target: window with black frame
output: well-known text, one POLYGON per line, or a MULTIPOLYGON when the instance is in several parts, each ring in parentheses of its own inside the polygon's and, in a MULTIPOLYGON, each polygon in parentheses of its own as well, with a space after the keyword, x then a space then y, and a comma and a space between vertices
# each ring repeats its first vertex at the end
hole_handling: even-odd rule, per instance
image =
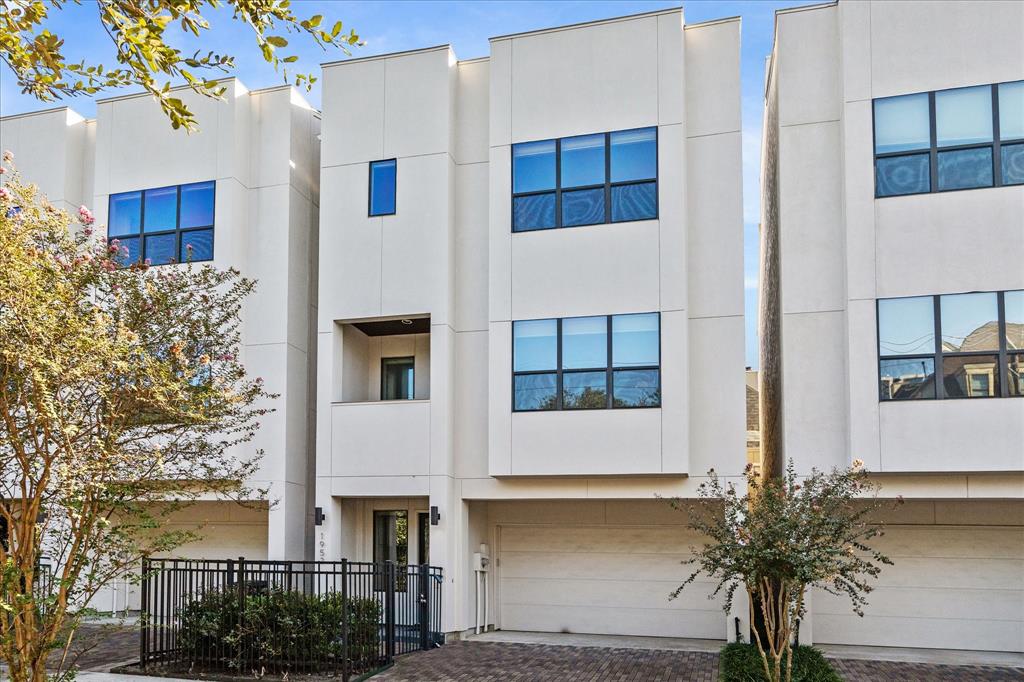
POLYGON ((874 99, 873 106, 876 197, 882 197, 1019 184, 1024 183, 1024 80, 999 84, 975 86, 874 99))
POLYGON ((979 292, 877 300, 880 401, 1024 396, 1021 373, 1024 368, 1024 291, 979 292))
POLYGON ((513 173, 512 186, 512 231, 517 232, 651 219, 658 217, 657 172, 657 128, 652 127, 515 144, 512 148, 513 173))
POLYGON ((142 261, 155 265, 192 261, 194 262, 213 260, 215 201, 215 181, 202 182, 127 192, 110 195, 109 202, 107 236, 109 245, 119 248, 118 258, 124 266, 142 261))
MULTIPOLYGON (((385 562, 392 562, 396 567, 396 590, 405 591, 408 560, 408 512, 404 510, 374 510, 373 515, 373 560, 378 569, 385 562)), ((374 578, 374 589, 381 592, 387 588, 386 576, 381 572, 376 572, 374 578)))
POLYGON ((657 312, 618 315, 517 321, 513 322, 513 411, 535 411, 654 407, 660 406, 660 317, 657 312))

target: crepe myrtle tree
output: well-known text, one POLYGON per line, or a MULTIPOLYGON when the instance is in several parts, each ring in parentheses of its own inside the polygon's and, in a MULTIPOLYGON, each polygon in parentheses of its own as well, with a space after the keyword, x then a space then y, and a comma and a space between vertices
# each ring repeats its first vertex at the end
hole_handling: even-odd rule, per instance
POLYGON ((188 263, 155 268, 143 263, 127 265, 125 249, 92 234, 94 219, 85 206, 74 217, 48 203, 33 186, 23 184, 5 152, 0 202, 0 521, 7 531, 0 548, 0 655, 14 682, 47 680, 46 663, 59 662, 55 678, 65 677, 74 657, 69 655, 80 612, 106 583, 133 572, 143 556, 167 552, 197 538, 201 529, 167 525, 168 517, 200 498, 258 500, 265 492, 247 490, 243 482, 252 474, 261 454, 249 445, 270 400, 259 378, 250 378, 238 359, 240 306, 255 284, 235 271, 188 263))
POLYGON ((887 556, 869 546, 869 541, 885 533, 873 514, 882 504, 877 498, 877 486, 868 480, 862 461, 856 459, 850 468, 825 472, 813 469, 807 477, 799 477, 791 460, 782 476, 761 480, 749 463, 746 468, 746 492, 740 494, 732 482, 723 481, 712 468, 708 481, 699 486, 696 506, 675 498, 669 501, 676 508, 689 514, 689 526, 710 541, 682 563, 696 566, 687 579, 670 595, 674 599, 700 576, 711 576, 717 582, 710 599, 724 592, 724 610, 729 614, 736 590, 742 586, 749 598, 751 623, 755 623, 755 610, 763 614, 763 627, 752 628, 767 680, 773 682, 790 681, 792 674, 792 640, 798 622, 804 615, 807 590, 813 586, 850 599, 851 609, 861 617, 872 587, 870 581, 879 575, 883 564, 893 564, 887 556))
MULTIPOLYGON (((283 72, 284 81, 309 90, 317 79, 310 73, 288 73, 299 57, 293 54, 283 56, 278 52, 290 45, 284 34, 293 34, 325 49, 338 49, 347 55, 351 46, 362 45, 354 30, 344 31, 342 22, 326 23, 322 15, 296 15, 289 0, 95 0, 87 4, 97 10, 95 29, 102 28, 113 50, 114 67, 65 57, 63 37, 51 31, 51 21, 71 2, 81 5, 81 0, 4 0, 0 20, 0 58, 11 68, 22 91, 46 103, 66 97, 91 95, 114 88, 136 85, 143 88, 158 101, 174 128, 197 129, 195 116, 171 88, 170 79, 180 80, 195 93, 219 99, 226 89, 215 78, 217 74, 229 74, 235 69, 234 56, 207 51, 183 52, 174 46, 190 35, 200 39, 211 27, 209 17, 227 7, 233 12, 232 19, 248 26, 264 60, 283 72)), ((87 26, 75 26, 75 30, 92 30, 87 26)))

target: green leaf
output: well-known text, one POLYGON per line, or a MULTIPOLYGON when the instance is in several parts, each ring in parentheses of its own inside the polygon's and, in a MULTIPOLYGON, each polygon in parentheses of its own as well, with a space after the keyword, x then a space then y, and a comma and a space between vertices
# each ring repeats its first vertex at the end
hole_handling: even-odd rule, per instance
POLYGON ((285 38, 278 36, 267 36, 265 41, 275 47, 282 48, 287 46, 288 42, 285 38))
POLYGON ((322 15, 317 14, 311 17, 308 21, 310 25, 315 28, 321 23, 323 19, 322 15))
POLYGON ((343 25, 341 21, 337 21, 334 25, 331 31, 332 37, 337 37, 340 33, 342 29, 343 25))

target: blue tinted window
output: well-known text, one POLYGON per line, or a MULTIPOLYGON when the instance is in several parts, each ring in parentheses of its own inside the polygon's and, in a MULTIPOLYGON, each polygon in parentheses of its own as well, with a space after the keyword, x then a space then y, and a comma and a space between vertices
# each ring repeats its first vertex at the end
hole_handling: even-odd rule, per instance
POLYGON ((520 231, 552 228, 556 227, 556 213, 555 209, 556 203, 555 192, 542 194, 515 197, 513 201, 513 231, 520 231))
POLYGON ((536 374, 518 375, 514 377, 514 409, 519 411, 536 410, 552 410, 557 408, 557 375, 553 373, 546 374, 536 374))
POLYGON ((657 182, 632 184, 611 187, 611 221, 616 222, 657 218, 657 182))
POLYGON ((195 183, 181 186, 181 211, 179 227, 183 228, 213 226, 214 219, 215 181, 195 183))
POLYGON ((180 262, 186 262, 190 260, 194 262, 213 260, 213 246, 214 232, 211 228, 203 230, 193 230, 181 233, 180 251, 178 257, 180 262))
POLYGON ((927 93, 914 94, 874 100, 874 120, 875 150, 878 154, 910 150, 927 149, 930 145, 929 97, 927 93))
POLYGON ((605 134, 595 134, 561 139, 561 181, 560 186, 564 188, 603 184, 605 180, 605 134))
POLYGON ((130 234, 138 234, 140 230, 141 220, 142 193, 138 191, 111 195, 109 205, 108 236, 112 237, 130 234))
POLYGON ((607 375, 605 371, 597 372, 568 372, 563 374, 563 409, 591 409, 607 407, 607 375))
POLYGON ((1024 81, 1009 82, 998 85, 999 118, 1000 136, 1002 140, 1020 139, 1024 137, 1024 81))
POLYGON ((935 352, 934 302, 932 296, 878 300, 878 324, 879 356, 929 354, 935 352))
POLYGON ((613 406, 618 408, 625 407, 654 407, 660 405, 660 371, 656 369, 649 369, 645 370, 614 370, 613 375, 613 406))
POLYGON ((574 226, 596 224, 605 222, 605 191, 603 187, 595 189, 567 191, 562 193, 562 226, 574 226))
POLYGON ((513 337, 514 371, 524 371, 553 370, 557 369, 557 320, 553 319, 539 320, 517 321, 513 323, 513 337))
POLYGON ((177 226, 177 216, 178 188, 175 186, 146 190, 144 208, 144 231, 151 232, 174 230, 177 226))
POLYGON ((127 238, 115 239, 110 242, 112 246, 117 242, 118 251, 114 258, 120 265, 126 266, 140 261, 140 243, 141 239, 137 237, 127 238))
POLYGON ((928 154, 918 154, 906 156, 876 158, 876 196, 882 197, 926 192, 930 191, 930 158, 928 154))
POLYGON ((611 167, 610 179, 612 183, 657 178, 657 140, 655 127, 643 129, 610 133, 611 147, 610 161, 611 167))
POLYGON ((579 369, 607 367, 607 316, 598 317, 570 318, 562 319, 562 369, 579 369))
POLYGON ((173 233, 146 237, 145 242, 144 260, 148 260, 151 265, 160 265, 169 263, 175 261, 177 256, 176 252, 177 248, 177 235, 173 233))
POLYGON ((549 190, 555 189, 556 177, 555 151, 556 145, 555 140, 547 140, 513 145, 513 193, 549 190))
POLYGON ((879 385, 880 399, 884 401, 895 400, 926 399, 935 398, 935 378, 934 357, 926 358, 900 359, 885 359, 880 362, 880 370, 879 385))
POLYGON ((992 141, 992 88, 986 85, 981 86, 940 91, 935 93, 936 125, 936 138, 938 146, 951 146, 992 141))
POLYGON ((968 149, 942 152, 938 152, 938 189, 942 190, 987 187, 993 185, 993 174, 992 151, 991 147, 968 149))
POLYGON ((655 313, 640 314, 616 315, 612 317, 612 327, 613 367, 623 367, 654 366, 660 363, 659 315, 655 313))
POLYGON ((1001 157, 1002 181, 1004 185, 1019 184, 1024 183, 1024 144, 1017 144, 1015 145, 1007 145, 1001 147, 1001 157))
POLYGON ((396 159, 373 162, 370 165, 370 216, 388 215, 396 213, 396 159))

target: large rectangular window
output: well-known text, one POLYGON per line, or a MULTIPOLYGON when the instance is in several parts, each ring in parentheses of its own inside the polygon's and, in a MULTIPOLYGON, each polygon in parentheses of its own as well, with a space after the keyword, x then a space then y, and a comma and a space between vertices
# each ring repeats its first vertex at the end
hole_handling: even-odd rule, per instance
POLYGON ((1024 183, 1024 80, 999 84, 975 86, 875 99, 873 105, 876 197, 883 197, 1024 183))
POLYGON ((660 317, 657 312, 619 315, 519 321, 513 322, 513 411, 525 411, 651 407, 660 407, 660 317))
POLYGON ((1024 291, 978 292, 877 300, 880 401, 954 398, 1005 397, 1022 395, 1021 369, 1024 365, 1024 291))
POLYGON ((396 213, 397 165, 396 158, 371 162, 369 166, 369 185, 368 216, 375 216, 392 215, 396 213))
POLYGON ((215 181, 202 182, 112 194, 108 203, 108 243, 119 248, 118 258, 125 267, 143 260, 152 266, 180 262, 213 260, 215 202, 215 181))
POLYGON ((650 219, 658 217, 657 170, 657 127, 586 135, 516 144, 512 148, 513 175, 512 184, 512 230, 517 232, 650 219))

